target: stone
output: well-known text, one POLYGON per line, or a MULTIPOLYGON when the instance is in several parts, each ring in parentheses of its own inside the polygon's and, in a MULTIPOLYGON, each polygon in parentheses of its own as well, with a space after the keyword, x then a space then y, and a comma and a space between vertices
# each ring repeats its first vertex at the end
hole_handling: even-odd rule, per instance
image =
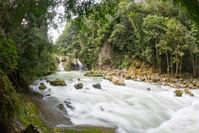
POLYGON ((24 133, 41 133, 41 131, 39 131, 39 129, 33 125, 31 124, 29 124, 26 128, 26 129, 21 132, 24 133))
POLYGON ((83 83, 78 83, 73 86, 77 89, 82 89, 83 87, 83 83))
POLYGON ((56 79, 57 80, 50 81, 50 85, 57 86, 66 86, 67 85, 64 80, 56 79))
POLYGON ((190 93, 189 88, 185 88, 184 91, 185 93, 189 93, 189 91, 190 93))
POLYGON ((61 104, 57 105, 57 107, 60 111, 64 112, 68 112, 67 111, 64 106, 64 105, 60 103, 61 104))
POLYGON ((146 89, 149 91, 151 91, 151 89, 149 88, 146 89))
POLYGON ((69 108, 72 110, 76 109, 72 106, 70 101, 64 101, 64 102, 68 109, 69 108))
POLYGON ((48 94, 45 94, 44 97, 50 97, 52 95, 48 94))
POLYGON ((188 94, 193 97, 195 95, 191 92, 188 93, 188 94))
POLYGON ((125 85, 124 80, 123 78, 118 77, 114 77, 113 76, 112 81, 115 85, 119 85, 124 86, 125 85))
POLYGON ((189 84, 188 86, 191 90, 192 88, 193 90, 194 86, 193 84, 189 84))
POLYGON ((99 83, 95 84, 93 84, 93 87, 97 89, 102 89, 101 86, 101 84, 99 83))
POLYGON ((181 97, 183 93, 183 90, 180 90, 178 89, 174 91, 176 95, 176 96, 181 97))
POLYGON ((133 78, 129 75, 128 75, 124 77, 126 78, 125 79, 129 80, 133 78))
POLYGON ((112 80, 112 77, 110 76, 105 76, 102 78, 110 81, 112 80))
POLYGON ((44 83, 40 83, 39 89, 41 90, 45 90, 47 88, 45 84, 44 83))

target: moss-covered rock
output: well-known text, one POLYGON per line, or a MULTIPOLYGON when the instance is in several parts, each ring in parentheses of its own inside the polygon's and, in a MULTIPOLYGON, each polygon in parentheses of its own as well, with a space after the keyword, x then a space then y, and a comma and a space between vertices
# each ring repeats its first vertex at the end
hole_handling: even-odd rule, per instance
POLYGON ((176 96, 181 97, 183 93, 183 90, 180 90, 178 89, 174 91, 176 96))
POLYGON ((50 85, 57 86, 66 86, 67 85, 64 80, 56 79, 57 80, 50 81, 50 85))
POLYGON ((41 90, 45 90, 47 88, 45 84, 44 83, 40 83, 39 89, 41 90))
POLYGON ((73 86, 77 89, 82 89, 83 87, 83 83, 78 83, 73 86))

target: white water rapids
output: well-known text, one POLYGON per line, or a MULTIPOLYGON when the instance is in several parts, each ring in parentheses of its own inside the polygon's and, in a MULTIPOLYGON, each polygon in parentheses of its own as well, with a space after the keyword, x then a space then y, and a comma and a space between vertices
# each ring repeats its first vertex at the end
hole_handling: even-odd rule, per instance
POLYGON ((37 81, 37 85, 34 86, 34 90, 44 94, 48 94, 52 95, 43 99, 48 100, 55 108, 60 102, 64 105, 67 111, 67 117, 71 118, 71 121, 76 125, 82 124, 99 126, 112 127, 116 128, 116 132, 121 133, 199 133, 199 90, 194 90, 195 97, 191 97, 185 94, 181 97, 177 97, 175 96, 172 88, 155 84, 140 82, 129 80, 125 80, 125 86, 117 86, 107 80, 100 78, 92 78, 83 76, 83 72, 73 72, 75 71, 67 72, 61 71, 47 77, 50 80, 56 79, 56 78, 65 80, 68 86, 62 87, 58 87, 52 86, 44 80, 37 81), (80 82, 82 82, 84 86, 82 90, 76 90, 73 85, 78 82, 78 78, 80 78, 80 82), (46 84, 48 89, 43 91, 38 89, 38 86, 41 82, 46 84), (103 89, 96 89, 91 86, 95 83, 100 83, 102 88, 103 89), (70 102, 73 109, 72 109, 64 104, 64 100, 70 102), (152 89, 148 92, 147 88, 152 89))

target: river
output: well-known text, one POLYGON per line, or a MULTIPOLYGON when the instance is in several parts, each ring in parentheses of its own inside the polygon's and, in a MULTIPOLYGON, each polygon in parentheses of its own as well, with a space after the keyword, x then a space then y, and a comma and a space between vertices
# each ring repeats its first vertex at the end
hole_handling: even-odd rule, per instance
MULTIPOLYGON (((174 89, 167 86, 163 86, 156 84, 141 82, 130 80, 125 80, 125 86, 118 86, 107 80, 101 78, 87 77, 83 76, 84 72, 76 71, 65 72, 65 71, 61 71, 44 78, 49 80, 60 79, 65 80, 67 86, 62 87, 56 86, 52 86, 45 80, 38 80, 33 87, 34 91, 44 94, 51 94, 47 97, 42 98, 49 102, 54 109, 61 103, 67 111, 63 115, 63 117, 68 117, 74 125, 87 125, 107 127, 111 127, 116 128, 116 132, 121 133, 199 133, 199 90, 194 90, 195 97, 191 97, 185 94, 181 97, 176 97, 174 94, 174 89), (83 89, 77 90, 73 87, 76 83, 80 82, 84 85, 83 89), (39 90, 39 83, 44 83, 48 89, 44 90, 39 90), (97 89, 92 86, 95 83, 100 83, 102 89, 97 89), (150 91, 146 89, 150 87, 150 91), (77 81, 79 77, 80 81, 77 81)), ((58 127, 68 126, 60 123, 58 127)))

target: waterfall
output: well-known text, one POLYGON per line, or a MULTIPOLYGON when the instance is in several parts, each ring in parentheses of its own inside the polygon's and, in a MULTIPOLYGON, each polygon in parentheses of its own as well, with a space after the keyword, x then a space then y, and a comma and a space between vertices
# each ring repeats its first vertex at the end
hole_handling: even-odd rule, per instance
POLYGON ((81 70, 83 69, 83 64, 80 62, 79 57, 76 61, 78 65, 80 71, 81 70))
POLYGON ((61 59, 61 58, 60 56, 59 61, 58 70, 60 71, 64 71, 64 68, 63 63, 61 59))

